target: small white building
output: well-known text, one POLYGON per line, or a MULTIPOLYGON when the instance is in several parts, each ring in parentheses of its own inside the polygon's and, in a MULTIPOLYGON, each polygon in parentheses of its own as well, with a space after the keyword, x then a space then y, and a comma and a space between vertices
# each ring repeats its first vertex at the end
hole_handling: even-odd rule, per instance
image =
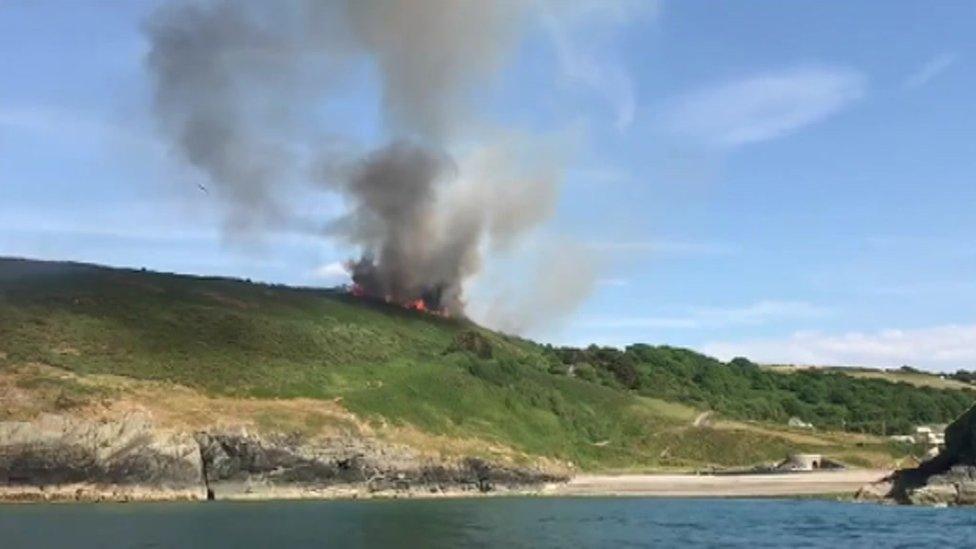
POLYGON ((791 417, 788 422, 788 426, 792 428, 808 429, 812 429, 815 427, 810 423, 806 422, 801 419, 797 417, 791 417))
POLYGON ((935 425, 931 426, 916 426, 913 437, 916 444, 924 444, 930 446, 943 446, 945 442, 944 426, 935 425))

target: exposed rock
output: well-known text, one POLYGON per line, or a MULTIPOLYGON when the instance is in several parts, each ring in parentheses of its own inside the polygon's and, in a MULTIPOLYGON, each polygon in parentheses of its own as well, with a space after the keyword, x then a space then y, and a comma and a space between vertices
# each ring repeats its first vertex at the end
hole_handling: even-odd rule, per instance
POLYGON ((866 485, 860 488, 855 495, 855 499, 860 501, 879 502, 884 502, 888 499, 894 483, 885 480, 879 482, 866 485))
MULTIPOLYGON (((936 456, 915 468, 899 470, 884 482, 887 490, 884 496, 887 500, 905 504, 928 505, 976 505, 976 405, 947 426, 945 448, 936 456)), ((883 489, 882 483, 861 488, 857 499, 872 500, 874 495, 883 489)))
POLYGON ((310 495, 349 492, 365 495, 379 493, 415 493, 490 492, 496 490, 534 490, 549 482, 564 480, 540 471, 500 467, 475 458, 444 462, 435 462, 423 459, 407 448, 385 445, 369 439, 339 438, 311 441, 292 436, 260 436, 241 434, 211 434, 201 433, 196 436, 202 451, 206 480, 215 498, 247 497, 252 494, 294 493, 297 489, 310 495))
POLYGON ((110 422, 94 422, 58 416, 45 416, 34 422, 0 422, 0 499, 71 499, 102 500, 280 498, 331 497, 367 497, 377 495, 433 495, 514 491, 527 492, 539 491, 548 483, 566 480, 542 471, 501 466, 476 458, 436 461, 421 457, 411 449, 362 438, 306 439, 292 434, 258 435, 241 432, 203 432, 193 435, 157 429, 144 418, 132 417, 110 422))
POLYGON ((29 491, 50 492, 64 486, 73 486, 73 497, 86 500, 91 493, 104 491, 98 486, 126 486, 132 494, 147 489, 171 494, 175 497, 192 499, 206 494, 202 490, 202 463, 198 447, 193 437, 180 433, 158 430, 142 417, 134 416, 111 422, 94 422, 54 415, 46 415, 34 422, 0 422, 0 487, 24 486, 29 491))
POLYGON ((907 502, 916 505, 947 505, 956 503, 958 494, 957 488, 951 484, 932 484, 909 490, 905 495, 907 502))
POLYGON ((957 504, 962 505, 976 505, 976 482, 972 481, 964 481, 956 485, 957 489, 957 504))

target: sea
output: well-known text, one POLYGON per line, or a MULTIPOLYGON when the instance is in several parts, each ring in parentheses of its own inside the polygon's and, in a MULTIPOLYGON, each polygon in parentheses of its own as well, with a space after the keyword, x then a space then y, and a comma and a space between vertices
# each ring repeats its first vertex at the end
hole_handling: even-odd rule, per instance
POLYGON ((753 499, 544 498, 500 497, 476 499, 89 504, 34 504, 0 505, 0 548, 173 548, 410 547, 433 548, 482 547, 809 547, 814 548, 927 547, 976 548, 976 509, 884 506, 819 500, 753 499))

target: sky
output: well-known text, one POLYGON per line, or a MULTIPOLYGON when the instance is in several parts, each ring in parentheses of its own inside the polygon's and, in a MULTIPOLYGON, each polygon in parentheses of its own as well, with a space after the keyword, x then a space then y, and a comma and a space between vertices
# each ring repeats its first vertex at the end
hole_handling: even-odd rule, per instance
MULTIPOLYGON (((478 92, 483 117, 533 135, 557 135, 567 143, 559 201, 551 218, 509 256, 491 258, 468 290, 474 315, 494 293, 526 283, 522 265, 556 237, 586 252, 576 260, 596 270, 595 284, 561 317, 532 328, 526 335, 555 344, 623 346, 635 342, 691 347, 726 360, 741 355, 763 362, 894 367, 906 364, 938 372, 976 366, 976 1, 684 1, 599 3, 592 14, 570 20, 541 17, 527 27, 491 84, 478 92)), ((89 262, 314 286, 332 286, 349 280, 340 265, 356 251, 322 238, 282 231, 249 241, 228 238, 222 229, 225 211, 207 190, 207 178, 180 160, 158 135, 150 106, 153 92, 145 61, 149 45, 143 30, 160 1, 71 2, 0 0, 0 255, 89 262)), ((347 94, 322 109, 364 140, 377 139, 376 85, 354 74, 347 94)), ((336 196, 293 196, 313 214, 327 217, 342 209, 336 196)))

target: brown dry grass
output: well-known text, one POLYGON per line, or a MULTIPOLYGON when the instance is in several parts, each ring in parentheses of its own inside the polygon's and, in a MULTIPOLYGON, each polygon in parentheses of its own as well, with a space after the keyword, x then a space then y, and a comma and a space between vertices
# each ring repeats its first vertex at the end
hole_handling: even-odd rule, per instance
POLYGON ((302 398, 280 399, 237 398, 206 395, 187 387, 171 383, 139 380, 113 375, 80 375, 43 364, 33 363, 0 371, 0 419, 28 420, 44 413, 68 412, 57 405, 66 390, 83 395, 71 408, 70 414, 94 420, 110 420, 134 414, 146 416, 162 428, 196 431, 207 430, 241 430, 254 433, 298 433, 311 438, 355 437, 374 438, 392 444, 409 447, 420 455, 438 459, 447 459, 471 456, 488 458, 497 463, 540 466, 550 471, 568 471, 571 467, 564 462, 530 455, 496 443, 475 439, 456 438, 426 433, 409 425, 391 425, 384 421, 364 421, 344 408, 340 398, 325 400, 302 398))

